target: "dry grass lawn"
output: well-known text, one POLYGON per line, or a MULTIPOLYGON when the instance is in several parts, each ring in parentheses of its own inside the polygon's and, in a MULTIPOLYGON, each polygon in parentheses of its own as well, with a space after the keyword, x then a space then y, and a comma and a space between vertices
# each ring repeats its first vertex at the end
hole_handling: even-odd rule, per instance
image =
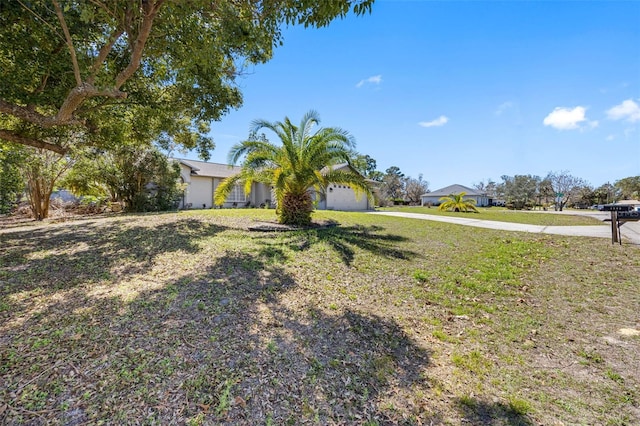
POLYGON ((0 230, 0 424, 80 424, 367 425, 481 425, 640 424, 640 337, 633 331, 640 329, 640 249, 630 245, 612 245, 608 240, 501 232, 426 221, 336 212, 317 213, 317 220, 336 220, 340 226, 279 233, 247 231, 257 221, 274 220, 273 210, 222 210, 123 216, 0 230))

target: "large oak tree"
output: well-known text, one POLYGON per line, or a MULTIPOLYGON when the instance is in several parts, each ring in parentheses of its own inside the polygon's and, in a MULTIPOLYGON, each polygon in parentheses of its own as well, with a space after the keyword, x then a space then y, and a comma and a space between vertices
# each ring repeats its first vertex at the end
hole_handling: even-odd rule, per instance
POLYGON ((235 82, 247 65, 266 62, 271 58, 274 47, 282 43, 281 26, 292 24, 320 27, 352 11, 358 14, 369 13, 373 0, 185 0, 16 0, 0 4, 0 139, 64 154, 76 146, 95 145, 101 138, 94 138, 115 107, 120 111, 130 105, 143 114, 138 121, 142 127, 147 119, 158 122, 165 136, 188 148, 200 148, 206 154, 211 141, 201 136, 209 129, 203 124, 218 119, 230 109, 241 105, 242 96, 235 82))

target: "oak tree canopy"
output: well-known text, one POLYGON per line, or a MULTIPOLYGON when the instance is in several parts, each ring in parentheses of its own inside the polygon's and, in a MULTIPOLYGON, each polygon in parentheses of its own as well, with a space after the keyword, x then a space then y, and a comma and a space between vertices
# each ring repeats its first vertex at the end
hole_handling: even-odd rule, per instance
POLYGON ((267 62, 272 56, 274 48, 283 42, 281 30, 283 25, 326 26, 334 19, 352 12, 359 15, 370 11, 374 0, 122 0, 14 0, 0 4, 0 139, 63 154, 76 147, 99 145, 104 140, 113 140, 112 131, 116 120, 135 121, 134 131, 140 131, 145 137, 162 135, 187 148, 198 148, 205 153, 213 144, 206 136, 208 123, 218 119, 230 109, 241 106, 242 96, 235 82, 247 65, 267 62))

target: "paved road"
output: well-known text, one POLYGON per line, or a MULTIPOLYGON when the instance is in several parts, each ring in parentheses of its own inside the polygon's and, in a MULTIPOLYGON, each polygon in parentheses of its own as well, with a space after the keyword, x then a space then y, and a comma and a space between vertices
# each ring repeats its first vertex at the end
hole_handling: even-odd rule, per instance
MULTIPOLYGON (((391 216, 436 221, 476 227, 510 231, 551 234, 573 236, 595 237, 611 239, 611 227, 610 223, 603 223, 603 225, 585 226, 546 226, 504 222, 458 217, 440 216, 425 214, 402 212, 371 212, 368 214, 391 216)), ((640 222, 627 222, 621 228, 622 235, 626 240, 626 242, 636 245, 640 245, 640 222)), ((609 214, 597 212, 573 212, 552 212, 559 214, 565 214, 584 215, 593 217, 603 220, 609 217, 609 214)), ((534 214, 537 212, 530 212, 534 214)))

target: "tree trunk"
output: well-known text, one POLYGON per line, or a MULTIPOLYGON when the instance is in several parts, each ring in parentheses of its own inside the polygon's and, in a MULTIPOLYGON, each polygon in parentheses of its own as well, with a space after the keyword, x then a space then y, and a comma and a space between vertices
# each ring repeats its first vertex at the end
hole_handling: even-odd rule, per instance
POLYGON ((54 153, 43 149, 35 151, 29 159, 24 171, 27 182, 27 193, 33 215, 36 220, 42 220, 48 218, 50 198, 55 186, 55 183, 72 164, 69 160, 54 153))
POLYGON ((40 178, 33 176, 29 178, 27 190, 29 198, 30 206, 34 219, 40 221, 45 219, 48 217, 49 207, 49 202, 52 191, 40 178))
POLYGON ((282 201, 282 205, 278 207, 279 222, 283 224, 299 226, 309 226, 311 223, 311 214, 313 210, 313 205, 310 194, 306 191, 301 193, 289 193, 285 194, 282 201))

